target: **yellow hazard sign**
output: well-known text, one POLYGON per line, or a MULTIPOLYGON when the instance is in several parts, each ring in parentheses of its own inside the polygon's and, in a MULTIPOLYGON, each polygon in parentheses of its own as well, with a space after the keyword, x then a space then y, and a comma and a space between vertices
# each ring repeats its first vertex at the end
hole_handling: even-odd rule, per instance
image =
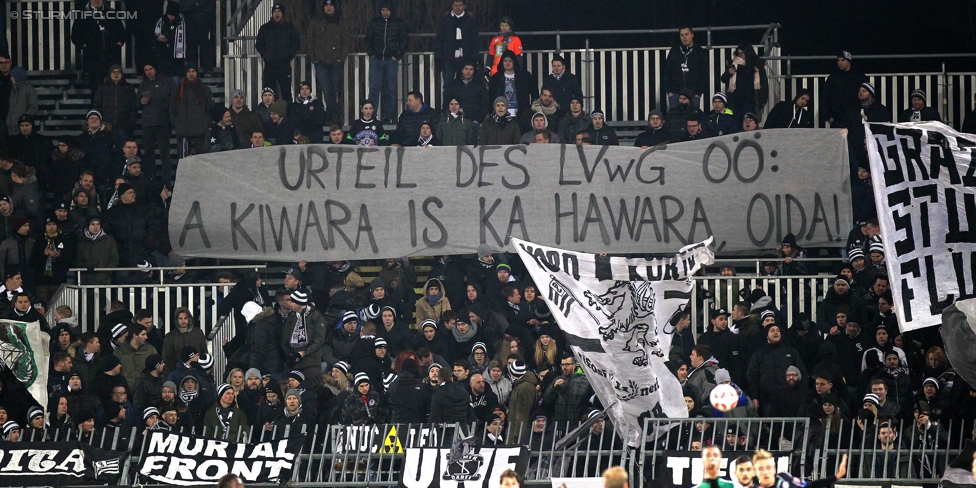
POLYGON ((383 448, 381 452, 387 454, 397 454, 404 453, 402 445, 398 436, 396 426, 391 426, 385 437, 383 448))

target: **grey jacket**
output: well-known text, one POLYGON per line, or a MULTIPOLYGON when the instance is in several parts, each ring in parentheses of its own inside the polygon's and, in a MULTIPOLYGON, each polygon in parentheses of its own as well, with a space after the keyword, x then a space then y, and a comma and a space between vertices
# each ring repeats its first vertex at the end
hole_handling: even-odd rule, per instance
MULTIPOLYGON (((119 256, 115 239, 104 233, 93 241, 83 235, 79 237, 76 262, 77 267, 94 268, 118 267, 119 256)), ((112 272, 90 272, 83 275, 81 284, 88 285, 110 285, 112 281, 112 272)))
POLYGON ((9 103, 9 109, 7 113, 6 122, 9 135, 20 134, 18 120, 21 115, 25 114, 36 115, 38 108, 38 98, 35 89, 28 83, 25 82, 21 83, 14 83, 11 88, 9 103))
POLYGON ((137 106, 142 108, 142 127, 162 127, 171 125, 170 110, 176 86, 171 78, 157 73, 156 79, 151 80, 145 79, 140 83, 136 96, 137 106), (149 103, 142 106, 141 98, 148 95, 149 103))
POLYGON ((325 319, 317 310, 311 309, 305 317, 307 336, 307 345, 299 349, 292 348, 291 339, 297 323, 297 313, 293 312, 289 315, 282 329, 281 342, 282 350, 292 354, 300 350, 304 351, 305 355, 298 364, 288 361, 286 368, 303 369, 313 367, 317 367, 321 365, 327 333, 325 319))

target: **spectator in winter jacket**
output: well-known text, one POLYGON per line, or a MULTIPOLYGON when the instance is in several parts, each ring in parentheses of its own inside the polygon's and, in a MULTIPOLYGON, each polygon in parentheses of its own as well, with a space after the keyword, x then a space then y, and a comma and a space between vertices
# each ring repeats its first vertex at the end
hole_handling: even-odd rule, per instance
POLYGON ((569 72, 565 59, 556 54, 551 61, 551 73, 545 76, 543 80, 543 85, 551 88, 553 97, 558 106, 566 110, 569 108, 570 102, 574 97, 578 97, 581 101, 583 96, 580 82, 577 76, 569 72))
POLYGON ((165 12, 156 22, 153 33, 153 49, 154 57, 159 64, 159 70, 169 77, 179 78, 184 72, 184 65, 187 55, 187 21, 180 12, 180 4, 176 2, 168 2, 165 12))
POLYGON ((216 388, 217 403, 215 408, 208 409, 203 422, 204 434, 212 438, 234 442, 244 442, 249 434, 250 426, 243 411, 236 406, 236 399, 233 387, 225 383, 216 388))
POLYGON ((509 373, 514 379, 513 391, 510 398, 508 412, 510 420, 509 443, 514 444, 528 439, 528 433, 531 428, 531 413, 536 407, 539 395, 536 387, 540 382, 534 371, 529 370, 524 362, 520 361, 509 362, 509 373))
POLYGON ((731 109, 727 109, 727 96, 723 93, 716 93, 712 99, 712 104, 713 110, 708 115, 707 119, 703 121, 706 131, 714 136, 719 136, 733 133, 739 131, 731 109))
POLYGON ((560 368, 562 375, 556 378, 546 389, 543 398, 546 403, 552 403, 554 407, 552 420, 559 425, 567 425, 571 428, 581 417, 583 409, 592 393, 588 381, 577 364, 574 357, 571 353, 564 353, 560 359, 560 368))
POLYGON ((689 115, 685 123, 686 129, 683 133, 680 134, 679 139, 673 142, 683 142, 703 140, 709 138, 713 135, 706 130, 703 123, 698 115, 689 115))
POLYGON ((36 240, 30 254, 30 266, 34 270, 35 290, 38 297, 46 301, 50 299, 56 291, 58 287, 66 281, 67 271, 73 264, 75 256, 75 239, 73 235, 66 235, 60 230, 56 216, 52 214, 45 219, 44 233, 36 240))
POLYGON ((369 98, 382 105, 382 123, 392 123, 398 104, 397 94, 398 72, 399 63, 403 58, 408 46, 408 31, 405 21, 394 15, 392 2, 386 0, 379 2, 379 15, 371 20, 367 27, 365 38, 366 51, 369 56, 369 98))
POLYGON ((684 386, 687 389, 692 389, 694 393, 698 395, 697 400, 702 404, 706 404, 710 391, 716 385, 715 380, 715 373, 718 368, 718 360, 711 354, 711 350, 709 346, 702 344, 698 344, 691 349, 690 358, 690 364, 692 368, 687 377, 688 378, 684 386))
POLYGON ((83 8, 84 13, 71 27, 71 42, 83 52, 83 68, 88 78, 92 97, 96 94, 98 88, 104 77, 108 75, 110 66, 117 64, 121 61, 121 48, 126 40, 126 27, 114 10, 104 4, 104 0, 90 0, 83 8))
POLYGON ((662 111, 655 109, 650 112, 648 128, 636 137, 634 145, 643 149, 647 149, 656 145, 669 143, 671 135, 664 120, 662 111))
POLYGON ((121 148, 126 138, 133 134, 136 122, 137 106, 135 87, 125 79, 120 65, 113 65, 110 69, 109 75, 96 92, 93 106, 103 117, 103 123, 110 127, 116 138, 116 145, 121 148))
POLYGON ((768 98, 768 81, 764 62, 756 53, 751 44, 743 43, 736 47, 734 56, 720 80, 727 85, 726 92, 729 104, 737 121, 741 122, 745 113, 757 113, 759 108, 765 105, 768 98))
MULTIPOLYGON (((475 124, 479 124, 491 111, 490 101, 486 84, 480 76, 475 76, 477 71, 476 64, 470 61, 464 63, 456 73, 453 80, 445 87, 444 100, 449 101, 456 98, 460 106, 460 111, 475 124)), ((451 107, 447 106, 448 112, 451 107)))
MULTIPOLYGON (((52 180, 56 180, 56 175, 51 173, 52 145, 51 140, 38 132, 33 115, 25 113, 16 118, 17 130, 8 141, 8 157, 19 160, 28 166, 35 168, 42 190, 48 191, 52 190, 52 180)), ((58 194, 56 190, 54 194, 55 202, 60 202, 68 191, 58 194)), ((71 175, 69 170, 69 177, 72 183, 77 178, 78 174, 71 175)))
POLYGON ((298 127, 295 120, 288 116, 288 104, 283 100, 277 100, 271 105, 269 121, 265 125, 264 129, 265 138, 269 140, 275 145, 286 145, 292 143, 294 132, 298 127))
POLYGON ((187 308, 181 307, 176 309, 174 316, 175 326, 164 336, 162 354, 162 360, 165 365, 164 372, 168 377, 178 363, 183 362, 179 356, 185 347, 191 347, 199 353, 207 354, 209 351, 205 335, 201 329, 197 327, 193 316, 187 308))
POLYGON ((583 110, 583 99, 582 95, 572 95, 568 104, 569 111, 558 124, 558 133, 561 140, 569 142, 575 140, 575 136, 582 131, 586 130, 591 124, 592 120, 589 114, 583 110))
POLYGON ((341 423, 348 425, 375 425, 387 421, 387 410, 380 394, 372 389, 369 377, 364 373, 360 373, 355 376, 355 391, 346 398, 342 406, 341 423))
POLYGON ((391 423, 426 423, 430 410, 431 397, 433 390, 430 386, 422 382, 418 375, 417 363, 411 358, 407 358, 401 364, 399 373, 396 380, 387 391, 391 413, 391 423))
POLYGON ((320 376, 322 357, 327 335, 325 320, 321 313, 309 307, 307 294, 297 290, 291 294, 289 306, 292 312, 282 328, 281 343, 282 350, 286 352, 286 367, 303 371, 307 377, 316 379, 320 376))
POLYGON ((441 66, 443 79, 443 86, 447 86, 455 74, 465 62, 476 62, 479 55, 477 23, 470 13, 466 12, 466 0, 453 0, 450 12, 439 21, 433 47, 435 62, 441 66))
POLYGON ((232 119, 231 110, 221 105, 214 105, 209 111, 212 122, 208 131, 206 138, 206 143, 208 146, 208 152, 219 152, 244 148, 240 137, 238 130, 234 125, 232 119))
MULTIPOLYGON (((540 112, 535 112, 531 118, 531 129, 523 134, 520 140, 520 144, 530 144, 536 142, 536 135, 547 129, 549 126, 549 120, 546 115, 540 112)), ((561 141, 558 135, 550 132, 549 138, 549 142, 554 143, 560 143, 561 141)))
POLYGON ((810 106, 812 96, 810 91, 804 88, 799 88, 792 102, 782 101, 774 105, 767 116, 764 126, 765 129, 776 128, 813 128, 813 118, 808 107, 810 106))
POLYGON ((416 301, 415 308, 415 313, 417 329, 426 319, 430 319, 439 322, 443 312, 452 309, 451 304, 445 295, 445 290, 441 281, 435 278, 431 278, 426 283, 424 289, 424 296, 416 301))
POLYGON ((744 347, 740 345, 739 336, 733 333, 729 328, 729 313, 722 309, 718 309, 711 312, 709 330, 699 337, 698 343, 708 345, 711 353, 722 367, 731 375, 732 380, 738 384, 745 384, 745 366, 742 361, 744 347))
POLYGON ((154 251, 165 256, 172 251, 161 237, 166 232, 160 229, 160 223, 150 211, 144 205, 136 203, 135 189, 129 183, 123 183, 116 188, 119 195, 119 202, 104 213, 103 219, 106 232, 114 236, 119 248, 120 264, 124 267, 132 267, 148 258, 154 251))
POLYGON ((434 423, 470 422, 474 416, 471 407, 469 393, 463 384, 455 379, 451 369, 445 367, 438 370, 438 384, 434 389, 431 399, 430 408, 429 422, 434 423))
POLYGON ((616 132, 606 124, 604 112, 595 109, 590 115, 592 120, 590 126, 586 129, 593 141, 593 145, 608 145, 615 146, 619 144, 616 132))
POLYGON ((858 103, 858 92, 861 85, 868 82, 868 78, 862 73, 852 68, 852 54, 846 50, 837 55, 837 71, 828 76, 821 89, 820 102, 820 112, 823 121, 830 124, 830 128, 844 128, 844 118, 847 111, 858 103))
POLYGON ((26 70, 19 66, 11 69, 11 74, 12 84, 9 99, 9 107, 6 116, 6 122, 8 134, 13 135, 20 133, 19 126, 19 120, 21 115, 28 114, 32 116, 37 114, 38 106, 38 99, 36 91, 29 82, 26 70))
POLYGON ((926 94, 923 90, 918 89, 911 91, 910 98, 910 107, 902 111, 899 115, 898 122, 907 122, 942 121, 941 117, 937 110, 931 107, 926 106, 926 94))
MULTIPOLYGON (((565 109, 556 102, 553 95, 553 88, 544 84, 540 91, 539 99, 534 100, 530 108, 533 112, 545 115, 547 122, 546 127, 556 128, 566 112, 565 109)), ((552 142, 559 142, 557 139, 552 142)))
POLYGON ((806 369, 798 352, 783 339, 779 325, 773 324, 766 328, 767 344, 754 353, 750 361, 747 374, 749 389, 749 396, 761 411, 764 416, 768 416, 772 408, 773 400, 776 394, 786 386, 785 379, 786 370, 791 366, 796 366, 802 376, 806 374, 806 369))
POLYGON ((95 187, 100 190, 111 186, 112 180, 123 173, 124 165, 121 152, 116 145, 116 139, 114 135, 102 122, 102 116, 97 110, 90 110, 86 116, 86 125, 84 130, 78 138, 79 147, 84 151, 93 174, 95 187))
POLYGON ((528 129, 532 101, 539 97, 537 82, 533 74, 522 68, 515 53, 508 51, 502 55, 500 63, 501 69, 490 78, 488 86, 488 94, 490 98, 505 97, 507 104, 507 110, 509 114, 516 118, 524 128, 523 132, 528 129))
POLYGON ((833 282, 832 288, 827 291, 817 311, 817 322, 822 334, 837 335, 843 333, 843 325, 838 324, 836 320, 837 313, 844 307, 847 322, 852 322, 865 325, 869 324, 865 305, 860 297, 851 291, 850 281, 842 275, 838 275, 833 282))
POLYGON ((424 102, 424 98, 423 94, 417 91, 412 91, 407 94, 406 108, 400 115, 398 120, 395 138, 392 141, 393 145, 404 146, 415 146, 420 134, 420 125, 424 122, 435 123, 438 119, 436 111, 424 102))
POLYGON ((156 349, 151 345, 147 343, 148 337, 145 328, 137 324, 128 325, 126 332, 126 338, 122 345, 114 351, 114 355, 118 357, 122 366, 122 374, 126 380, 126 384, 134 386, 137 382, 142 371, 147 358, 153 355, 157 355, 156 349))
POLYGON ((502 96, 495 98, 495 112, 487 117, 478 132, 478 144, 483 146, 488 144, 509 145, 519 144, 522 134, 515 119, 508 111, 508 101, 502 96))
POLYGON ((13 184, 10 196, 11 203, 17 214, 28 218, 35 235, 43 229, 43 217, 45 196, 39 191, 39 185, 35 169, 18 162, 10 170, 10 177, 13 184))
POLYGON ((681 91, 688 90, 691 95, 688 103, 695 108, 699 108, 702 95, 708 88, 709 73, 708 62, 708 53, 700 46, 695 45, 694 40, 695 34, 689 26, 683 26, 678 30, 680 43, 671 48, 666 59, 664 71, 662 78, 663 89, 667 93, 669 104, 669 109, 676 106, 681 102, 677 99, 681 91))
POLYGON ((277 99, 290 103, 292 99, 292 78, 291 61, 301 48, 301 43, 298 31, 292 23, 283 20, 284 5, 277 3, 272 6, 271 20, 260 27, 255 44, 255 48, 261 55, 264 62, 264 68, 262 74, 262 86, 278 91, 273 93, 281 94, 277 99))
MULTIPOLYGON (((299 95, 289 107, 288 114, 313 144, 323 143, 324 137, 323 128, 326 122, 326 113, 328 106, 323 106, 323 102, 313 95, 310 82, 304 81, 300 83, 299 95)), ((329 109, 330 113, 334 112, 335 108, 329 109)), ((335 103, 327 101, 325 103, 332 103, 334 108, 335 103)), ((338 115, 337 111, 332 115, 338 115)))
POLYGON ((489 365, 487 374, 485 376, 485 382, 490 387, 497 397, 499 404, 507 404, 512 392, 513 383, 511 379, 506 373, 508 367, 503 367, 499 361, 493 360, 489 365))
POLYGON ((164 364, 161 356, 156 354, 145 357, 144 367, 139 376, 133 389, 133 398, 132 402, 137 411, 141 411, 148 407, 157 405, 162 400, 161 393, 164 378, 163 374, 164 364))
MULTIPOLYGON (((110 268, 119 266, 119 255, 115 239, 101 229, 101 221, 99 217, 95 216, 90 218, 85 230, 79 238, 76 262, 77 266, 90 269, 95 268, 110 268)), ((82 274, 82 283, 98 285, 111 285, 111 272, 87 272, 82 274)))
POLYGON ((200 80, 196 65, 192 63, 187 63, 186 73, 176 90, 170 110, 170 118, 173 122, 173 128, 179 144, 178 154, 181 158, 194 154, 202 154, 207 152, 208 144, 206 136, 210 121, 208 115, 215 102, 210 88, 200 80))
MULTIPOLYGON (((344 62, 351 46, 351 40, 347 25, 340 13, 338 7, 338 0, 324 0, 322 4, 324 12, 311 20, 305 32, 304 50, 314 68, 318 88, 322 94, 322 102, 330 118, 334 120, 338 115, 338 101, 341 95, 342 79, 344 62)), ((313 138, 313 143, 321 142, 321 138, 316 142, 313 138)))
MULTIPOLYGON (((0 270, 4 272, 4 277, 8 280, 19 274, 26 289, 33 290, 33 278, 34 274, 29 262, 29 255, 35 244, 35 238, 30 236, 30 224, 25 216, 20 216, 12 224, 13 235, 0 242, 0 270)), ((15 289, 5 289, 5 293, 0 302, 8 307, 13 301, 13 294, 15 289)))
POLYGON ((671 106, 667 113, 667 123, 671 132, 671 141, 681 140, 682 134, 686 133, 687 121, 690 116, 704 117, 702 111, 692 104, 693 94, 688 88, 678 94, 677 103, 671 106))
POLYGON ((251 111, 246 105, 246 97, 244 91, 236 88, 231 94, 231 118, 233 125, 237 128, 239 135, 241 141, 249 141, 253 132, 263 130, 263 124, 260 118, 256 113, 251 111))
POLYGON ((498 34, 491 39, 487 53, 486 69, 489 71, 488 76, 494 75, 498 71, 500 59, 505 51, 511 51, 518 56, 522 54, 523 50, 522 40, 514 33, 514 23, 510 17, 501 17, 499 20, 499 29, 498 34))
POLYGON ((159 73, 153 63, 148 63, 143 67, 144 77, 138 88, 138 102, 142 112, 141 116, 143 156, 147 171, 151 174, 155 171, 156 163, 156 151, 159 151, 162 167, 161 179, 165 182, 170 181, 173 166, 170 150, 170 136, 172 128, 172 121, 170 117, 170 110, 177 86, 171 77, 159 73))
POLYGON ((477 135, 479 128, 470 118, 465 116, 458 98, 452 98, 448 100, 448 112, 442 117, 437 125, 437 137, 444 146, 473 145, 477 144, 477 135))

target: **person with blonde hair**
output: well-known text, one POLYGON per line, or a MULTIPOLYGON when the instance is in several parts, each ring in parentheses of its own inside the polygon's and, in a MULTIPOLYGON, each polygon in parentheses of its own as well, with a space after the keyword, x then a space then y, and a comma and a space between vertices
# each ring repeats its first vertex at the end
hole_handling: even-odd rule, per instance
POLYGON ((628 475, 625 469, 619 466, 613 466, 604 471, 603 475, 604 487, 607 488, 629 488, 628 475))
POLYGON ((762 449, 758 449, 753 456, 753 463, 758 484, 763 488, 771 488, 775 486, 781 488, 829 488, 838 480, 843 478, 847 472, 847 454, 842 455, 835 475, 808 482, 803 486, 794 482, 799 479, 788 473, 776 473, 776 461, 771 453, 762 449))

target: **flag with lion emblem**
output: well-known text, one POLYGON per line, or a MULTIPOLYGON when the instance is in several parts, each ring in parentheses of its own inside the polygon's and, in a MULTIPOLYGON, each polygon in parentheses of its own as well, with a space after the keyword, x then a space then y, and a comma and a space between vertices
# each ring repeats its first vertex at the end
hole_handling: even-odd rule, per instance
POLYGON ((677 315, 687 307, 694 284, 691 278, 702 266, 712 263, 714 257, 708 246, 712 239, 684 247, 673 257, 652 260, 619 258, 562 250, 511 238, 542 298, 547 304, 595 392, 604 405, 612 405, 609 414, 618 433, 632 446, 640 446, 644 418, 682 418, 688 415, 680 384, 665 364, 670 350, 677 315))

